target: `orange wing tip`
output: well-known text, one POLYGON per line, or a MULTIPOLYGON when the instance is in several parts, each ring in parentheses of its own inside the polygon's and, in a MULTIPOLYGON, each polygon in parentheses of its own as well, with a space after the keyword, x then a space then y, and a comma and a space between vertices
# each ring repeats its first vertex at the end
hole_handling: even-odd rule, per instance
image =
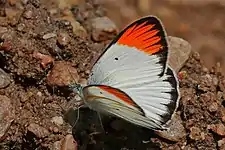
POLYGON ((165 48, 163 47, 167 47, 167 43, 165 38, 165 34, 162 26, 160 22, 157 18, 153 17, 145 17, 147 18, 143 18, 133 23, 125 29, 122 31, 117 40, 117 43, 121 45, 126 45, 130 47, 134 47, 139 50, 151 55, 156 53, 159 52, 165 48))

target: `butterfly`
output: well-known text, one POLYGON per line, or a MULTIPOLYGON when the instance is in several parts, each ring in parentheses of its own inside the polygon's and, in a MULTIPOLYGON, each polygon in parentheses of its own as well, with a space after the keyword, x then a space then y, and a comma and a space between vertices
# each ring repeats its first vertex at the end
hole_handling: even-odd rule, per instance
POLYGON ((123 119, 129 122, 139 126, 154 130, 163 129, 167 129, 167 126, 178 106, 180 97, 179 90, 179 83, 175 72, 168 64, 168 53, 170 52, 165 31, 160 20, 153 16, 149 16, 140 19, 132 23, 119 33, 114 39, 106 48, 104 52, 95 63, 88 79, 88 85, 84 87, 79 85, 71 86, 76 89, 86 105, 90 108, 101 113, 112 115, 123 119))

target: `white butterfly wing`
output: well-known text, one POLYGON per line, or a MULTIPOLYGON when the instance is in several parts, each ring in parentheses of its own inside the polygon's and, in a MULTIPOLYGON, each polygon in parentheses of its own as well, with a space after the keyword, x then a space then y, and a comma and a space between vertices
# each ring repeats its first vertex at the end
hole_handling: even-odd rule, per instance
MULTIPOLYGON (((88 82, 89 85, 106 85, 122 91, 128 95, 135 104, 139 107, 143 114, 134 115, 132 111, 127 111, 131 109, 125 109, 124 107, 130 107, 128 103, 119 109, 114 109, 111 105, 107 105, 103 100, 92 101, 92 104, 87 100, 90 105, 101 103, 102 106, 99 109, 98 105, 94 105, 93 109, 100 110, 109 111, 113 114, 139 125, 141 119, 142 126, 147 126, 144 124, 149 124, 147 127, 154 129, 163 127, 170 119, 177 107, 179 98, 178 83, 176 76, 170 67, 167 66, 168 46, 163 28, 158 19, 154 17, 145 17, 133 23, 121 32, 108 47, 104 54, 102 56, 96 63, 93 68, 90 76, 88 82), (130 118, 130 121, 126 118, 130 118)), ((118 97, 116 98, 108 98, 110 94, 116 96, 115 92, 104 90, 107 91, 106 98, 113 100, 120 103, 125 100, 118 97)), ((93 91, 87 87, 85 90, 93 94, 93 91)), ((99 94, 97 90, 95 94, 99 94)))

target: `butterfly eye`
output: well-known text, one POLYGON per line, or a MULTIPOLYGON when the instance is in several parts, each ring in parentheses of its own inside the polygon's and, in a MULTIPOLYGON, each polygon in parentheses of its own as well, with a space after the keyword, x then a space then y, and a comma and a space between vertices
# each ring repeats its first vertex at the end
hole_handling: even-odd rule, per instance
POLYGON ((116 60, 118 60, 117 56, 115 59, 116 60))

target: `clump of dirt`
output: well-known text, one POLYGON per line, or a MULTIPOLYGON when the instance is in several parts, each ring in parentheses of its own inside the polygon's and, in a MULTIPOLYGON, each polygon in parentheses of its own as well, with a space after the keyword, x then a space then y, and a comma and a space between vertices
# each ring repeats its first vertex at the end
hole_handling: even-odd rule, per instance
MULTIPOLYGON (((199 57, 198 53, 193 53, 181 71, 186 72, 186 77, 181 79, 180 83, 181 95, 180 107, 178 111, 186 130, 186 138, 178 142, 171 142, 158 136, 149 130, 141 128, 114 117, 102 116, 102 120, 100 121, 97 113, 85 108, 79 110, 79 119, 75 124, 77 112, 70 109, 77 104, 74 99, 78 99, 75 94, 70 91, 68 87, 68 83, 60 79, 56 81, 53 80, 49 81, 52 76, 56 78, 65 78, 54 70, 55 64, 66 62, 79 74, 74 77, 77 81, 86 78, 93 62, 99 54, 106 41, 102 41, 103 44, 95 44, 91 38, 91 32, 87 32, 88 36, 84 38, 75 34, 71 24, 66 20, 52 18, 46 10, 43 4, 35 0, 31 0, 25 4, 19 3, 14 4, 6 3, 4 6, 6 13, 0 17, 0 67, 7 75, 11 81, 8 85, 0 88, 0 94, 6 96, 9 100, 14 109, 10 112, 15 115, 10 127, 4 130, 4 134, 1 138, 0 149, 57 149, 57 144, 61 142, 69 147, 76 147, 73 142, 64 142, 72 133, 78 144, 78 148, 83 150, 88 149, 96 150, 103 149, 111 150, 120 149, 184 149, 222 149, 225 145, 225 128, 223 124, 225 121, 225 115, 224 100, 225 80, 220 71, 220 65, 212 69, 207 69, 202 63, 199 57), (58 86, 56 89, 53 85, 58 86)), ((91 31, 90 27, 92 18, 101 16, 102 12, 100 16, 96 15, 86 19, 83 23, 87 31, 91 31)), ((89 9, 89 11, 98 11, 95 9, 89 9)), ((69 73, 62 74, 69 76, 69 73)), ((66 81, 71 81, 67 77, 66 81)), ((87 2, 89 6, 92 4, 87 2)), ((65 71, 69 71, 65 67, 65 71)))

